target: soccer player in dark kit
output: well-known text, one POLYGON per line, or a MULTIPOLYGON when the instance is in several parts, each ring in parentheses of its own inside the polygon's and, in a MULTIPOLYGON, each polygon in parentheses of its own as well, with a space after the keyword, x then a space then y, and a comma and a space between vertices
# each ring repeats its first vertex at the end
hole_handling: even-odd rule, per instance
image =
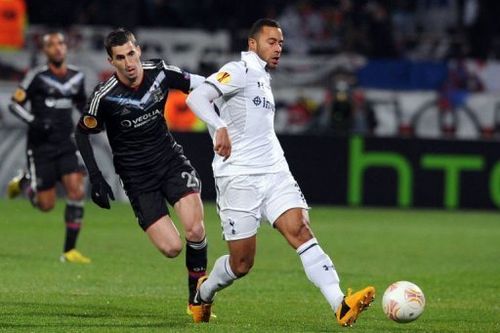
POLYGON ((162 60, 141 61, 141 49, 132 33, 122 28, 111 32, 105 39, 105 46, 110 64, 115 67, 115 74, 106 81, 97 85, 78 124, 76 132, 76 140, 87 168, 91 185, 91 195, 94 202, 102 208, 110 208, 109 199, 114 199, 112 191, 98 168, 89 139, 88 134, 97 133, 105 129, 112 151, 115 170, 122 182, 140 226, 148 236, 151 242, 168 258, 174 258, 181 252, 182 244, 179 233, 170 217, 165 200, 174 208, 185 231, 186 243, 186 265, 188 270, 189 304, 192 304, 198 278, 206 274, 207 258, 207 244, 203 219, 203 208, 200 195, 201 183, 197 173, 183 153, 182 147, 176 143, 168 129, 163 114, 163 109, 168 93, 168 89, 175 89, 187 92, 204 82, 204 77, 184 72, 174 66, 168 65, 162 60))
POLYGON ((82 168, 78 162, 76 146, 72 137, 74 128, 72 114, 74 105, 81 113, 85 105, 84 74, 66 62, 67 47, 63 35, 57 31, 43 35, 43 51, 47 58, 47 64, 35 68, 29 71, 13 95, 9 109, 15 115, 28 124, 27 154, 28 164, 28 171, 23 171, 9 182, 7 189, 8 196, 12 198, 24 193, 35 207, 44 212, 53 210, 56 200, 56 182, 60 180, 66 193, 66 206, 64 215, 66 226, 66 235, 63 253, 60 258, 62 262, 89 263, 90 259, 82 255, 75 247, 82 222, 84 211, 83 204, 84 192, 82 168), (29 101, 31 107, 26 106, 29 101))

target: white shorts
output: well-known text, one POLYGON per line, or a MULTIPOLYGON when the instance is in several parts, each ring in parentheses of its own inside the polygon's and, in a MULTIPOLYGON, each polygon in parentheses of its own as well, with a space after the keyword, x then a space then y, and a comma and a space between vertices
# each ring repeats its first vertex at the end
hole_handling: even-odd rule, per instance
POLYGON ((309 208, 299 186, 289 171, 284 171, 278 173, 219 177, 215 179, 217 194, 217 206, 225 240, 235 240, 249 238, 256 234, 262 218, 268 220, 271 225, 286 211, 292 208, 309 208))

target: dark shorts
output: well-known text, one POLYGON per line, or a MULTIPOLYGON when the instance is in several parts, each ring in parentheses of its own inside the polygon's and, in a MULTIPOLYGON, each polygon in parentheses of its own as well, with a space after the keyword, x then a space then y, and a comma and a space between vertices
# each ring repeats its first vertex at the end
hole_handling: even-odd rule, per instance
POLYGON ((33 184, 37 191, 47 190, 54 187, 57 181, 60 181, 63 175, 65 175, 77 172, 82 172, 83 170, 78 160, 76 150, 69 149, 53 153, 41 153, 28 147, 27 153, 28 171, 33 182, 33 184))
POLYGON ((140 226, 144 231, 155 222, 162 217, 169 214, 166 201, 172 206, 183 197, 192 193, 201 193, 201 181, 197 172, 185 158, 180 158, 171 162, 167 171, 157 190, 140 193, 128 194, 134 212, 140 226))

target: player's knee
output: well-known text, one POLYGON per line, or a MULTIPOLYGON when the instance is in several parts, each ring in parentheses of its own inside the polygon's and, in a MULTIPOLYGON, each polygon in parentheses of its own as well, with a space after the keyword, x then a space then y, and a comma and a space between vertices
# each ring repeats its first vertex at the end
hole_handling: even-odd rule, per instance
POLYGON ((201 221, 197 223, 194 223, 189 227, 185 229, 185 238, 191 241, 198 242, 203 240, 205 236, 205 230, 202 221, 201 221))
POLYGON ((182 243, 178 242, 180 243, 171 244, 165 243, 159 245, 158 247, 161 252, 168 258, 174 258, 176 257, 181 253, 182 249, 182 243))
POLYGON ((75 201, 79 201, 84 199, 85 194, 83 188, 83 186, 79 186, 79 187, 72 188, 67 191, 67 198, 70 200, 75 201))
POLYGON ((177 248, 170 247, 166 247, 160 249, 163 254, 168 258, 174 258, 178 256, 181 252, 181 249, 177 248))
POLYGON ((83 190, 75 190, 77 191, 68 192, 67 197, 69 200, 78 201, 83 200, 84 198, 84 194, 83 190))
POLYGON ((37 201, 37 206, 40 211, 45 212, 51 211, 55 206, 55 202, 49 201, 37 201))

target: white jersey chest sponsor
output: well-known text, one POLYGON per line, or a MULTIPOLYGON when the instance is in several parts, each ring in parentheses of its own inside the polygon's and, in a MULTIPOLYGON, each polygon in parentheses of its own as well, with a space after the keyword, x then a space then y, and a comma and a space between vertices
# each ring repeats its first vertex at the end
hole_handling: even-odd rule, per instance
POLYGON ((233 94, 224 95, 216 101, 222 119, 226 122, 233 146, 231 157, 225 162, 218 155, 214 159, 213 166, 215 176, 224 176, 248 174, 259 174, 275 172, 288 168, 284 159, 284 154, 274 131, 275 102, 270 83, 270 75, 264 70, 255 66, 248 66, 243 62, 239 62, 232 65, 243 67, 231 72, 244 76, 240 78, 232 78, 241 82, 241 87, 233 94))

